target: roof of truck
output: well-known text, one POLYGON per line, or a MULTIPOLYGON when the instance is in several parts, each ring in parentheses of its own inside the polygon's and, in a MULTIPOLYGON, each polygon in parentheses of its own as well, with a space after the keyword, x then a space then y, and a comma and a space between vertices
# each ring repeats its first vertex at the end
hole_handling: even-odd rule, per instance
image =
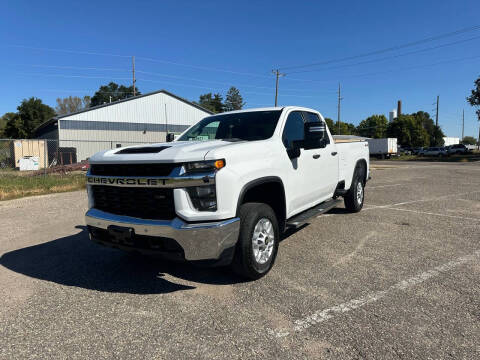
POLYGON ((238 110, 221 113, 215 114, 211 116, 230 114, 248 112, 267 111, 271 111, 289 109, 295 109, 305 111, 312 111, 319 112, 313 109, 297 106, 279 106, 275 107, 271 107, 253 108, 238 110))

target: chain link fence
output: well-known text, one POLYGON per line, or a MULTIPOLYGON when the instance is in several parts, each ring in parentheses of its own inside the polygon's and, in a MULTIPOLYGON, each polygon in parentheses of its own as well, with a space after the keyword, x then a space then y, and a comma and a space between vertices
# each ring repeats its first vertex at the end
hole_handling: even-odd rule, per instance
POLYGON ((80 170, 86 170, 88 167, 88 158, 97 152, 104 150, 113 149, 125 146, 144 144, 146 142, 136 142, 111 140, 107 141, 67 140, 33 139, 0 139, 0 171, 34 171, 40 174, 46 174, 54 172, 62 172, 80 170))

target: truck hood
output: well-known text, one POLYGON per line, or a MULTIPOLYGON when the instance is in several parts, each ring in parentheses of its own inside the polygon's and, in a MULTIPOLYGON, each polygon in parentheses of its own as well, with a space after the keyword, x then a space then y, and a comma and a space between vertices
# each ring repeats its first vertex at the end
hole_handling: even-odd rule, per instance
POLYGON ((103 151, 95 154, 89 160, 90 163, 122 163, 126 162, 133 163, 153 163, 157 162, 164 163, 196 161, 204 160, 206 154, 210 151, 223 147, 235 144, 231 142, 220 140, 213 140, 211 141, 189 141, 138 145, 103 151))

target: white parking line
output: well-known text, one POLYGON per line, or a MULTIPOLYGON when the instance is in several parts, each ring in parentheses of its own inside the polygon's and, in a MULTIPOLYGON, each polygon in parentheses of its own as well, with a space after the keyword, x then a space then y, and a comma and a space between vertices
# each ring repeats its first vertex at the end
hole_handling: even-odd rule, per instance
POLYGON ((457 197, 466 195, 471 194, 480 193, 480 191, 469 191, 471 192, 459 193, 455 194, 443 195, 438 197, 426 199, 422 199, 409 201, 398 203, 383 205, 378 205, 368 204, 372 207, 367 208, 370 209, 374 209, 389 208, 395 206, 406 205, 410 204, 423 202, 434 201, 451 197, 457 197))
POLYGON ((305 330, 315 325, 331 319, 340 314, 351 311, 377 301, 396 291, 403 291, 423 282, 453 269, 458 266, 476 259, 480 254, 480 249, 470 254, 451 261, 397 283, 384 290, 374 292, 353 300, 325 309, 317 311, 301 319, 295 320, 293 328, 281 329, 267 329, 272 336, 279 338, 285 337, 305 330))
POLYGON ((480 218, 473 218, 462 216, 449 215, 445 214, 435 213, 422 211, 416 210, 397 208, 391 207, 387 207, 383 209, 400 211, 417 213, 418 214, 422 214, 436 216, 452 218, 459 219, 476 221, 480 222, 480 218))

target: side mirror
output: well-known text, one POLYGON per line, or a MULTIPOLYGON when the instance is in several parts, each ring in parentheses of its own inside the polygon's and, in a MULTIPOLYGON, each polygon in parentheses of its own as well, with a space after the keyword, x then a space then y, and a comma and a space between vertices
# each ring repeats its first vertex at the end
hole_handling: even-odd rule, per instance
POLYGON ((172 133, 167 133, 166 136, 166 142, 172 142, 174 139, 174 134, 172 133))
POLYGON ((324 122, 307 122, 304 126, 305 135, 304 146, 305 150, 311 149, 322 148, 326 147, 327 143, 327 136, 326 127, 324 122))
POLYGON ((304 141, 302 140, 293 140, 292 143, 291 147, 287 149, 287 153, 290 159, 292 160, 301 156, 301 151, 300 149, 304 147, 304 141))
POLYGON ((301 154, 300 147, 298 147, 294 145, 292 148, 287 149, 287 153, 290 159, 292 160, 296 158, 300 157, 301 154))

